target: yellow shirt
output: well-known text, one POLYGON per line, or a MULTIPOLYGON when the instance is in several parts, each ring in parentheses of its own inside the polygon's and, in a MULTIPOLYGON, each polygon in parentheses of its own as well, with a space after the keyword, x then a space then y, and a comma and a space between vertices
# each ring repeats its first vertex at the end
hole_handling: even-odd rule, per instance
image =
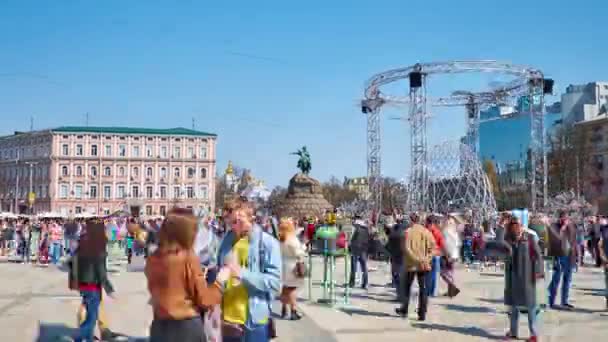
MULTIPOLYGON (((244 325, 248 316, 248 291, 243 283, 231 278, 227 283, 223 296, 223 312, 224 320, 231 323, 244 325)), ((241 267, 247 270, 248 264, 249 240, 246 236, 237 241, 234 245, 231 251, 241 267)))

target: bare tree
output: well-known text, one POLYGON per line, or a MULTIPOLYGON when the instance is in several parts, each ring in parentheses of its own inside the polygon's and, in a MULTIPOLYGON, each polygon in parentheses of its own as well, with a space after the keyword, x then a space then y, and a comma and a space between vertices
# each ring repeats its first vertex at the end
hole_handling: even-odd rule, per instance
POLYGON ((322 188, 323 194, 326 200, 331 203, 334 207, 338 207, 345 203, 351 202, 357 198, 357 194, 356 191, 348 189, 339 179, 334 176, 332 176, 329 181, 322 184, 322 188))

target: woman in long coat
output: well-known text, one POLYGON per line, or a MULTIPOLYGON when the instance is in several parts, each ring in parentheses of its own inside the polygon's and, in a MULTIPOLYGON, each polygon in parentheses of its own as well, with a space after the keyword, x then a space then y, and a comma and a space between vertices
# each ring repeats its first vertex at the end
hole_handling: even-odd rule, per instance
POLYGON ((507 258, 505 269, 505 288, 504 301, 506 305, 511 307, 510 322, 510 330, 507 334, 507 338, 517 339, 518 330, 519 312, 523 307, 528 313, 528 320, 531 337, 527 341, 536 342, 538 338, 537 324, 538 310, 537 311, 538 304, 536 290, 537 280, 544 278, 543 259, 538 243, 530 233, 525 232, 518 218, 513 217, 510 222, 507 234, 505 239, 511 249, 510 254, 507 258))

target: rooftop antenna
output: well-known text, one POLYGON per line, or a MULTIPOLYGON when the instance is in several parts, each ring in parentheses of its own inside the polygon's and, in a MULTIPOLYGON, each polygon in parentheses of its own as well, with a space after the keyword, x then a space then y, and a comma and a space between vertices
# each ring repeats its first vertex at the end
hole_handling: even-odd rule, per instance
POLYGON ((85 117, 85 126, 88 127, 89 127, 89 112, 86 112, 85 117))
POLYGON ((30 131, 33 131, 34 129, 34 118, 32 115, 30 118, 30 131))
POLYGON ((192 130, 195 130, 195 119, 196 118, 192 117, 192 130))

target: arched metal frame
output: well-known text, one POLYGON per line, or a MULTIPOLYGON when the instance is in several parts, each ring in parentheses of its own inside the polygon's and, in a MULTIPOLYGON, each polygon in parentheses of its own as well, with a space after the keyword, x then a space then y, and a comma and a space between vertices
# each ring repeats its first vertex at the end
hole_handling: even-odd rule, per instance
POLYGON ((409 103, 411 168, 410 173, 410 183, 408 187, 408 205, 410 210, 430 210, 430 202, 425 194, 429 183, 427 145, 427 105, 426 86, 429 76, 440 74, 481 73, 498 73, 513 76, 513 80, 502 85, 491 92, 474 93, 466 92, 457 92, 448 97, 429 102, 435 106, 465 106, 471 114, 467 123, 467 136, 477 152, 479 117, 479 104, 498 104, 506 98, 528 97, 531 122, 530 171, 530 207, 534 212, 547 204, 547 169, 544 118, 544 75, 540 70, 525 66, 486 60, 482 61, 458 61, 427 63, 420 63, 412 66, 390 70, 375 75, 367 82, 362 103, 362 112, 368 115, 368 153, 367 157, 368 167, 368 177, 371 195, 370 200, 370 209, 380 213, 382 196, 380 109, 383 105, 393 103, 409 103), (410 79, 409 97, 392 96, 381 92, 381 86, 406 79, 410 79), (413 84, 410 78, 415 73, 421 84, 413 84))

